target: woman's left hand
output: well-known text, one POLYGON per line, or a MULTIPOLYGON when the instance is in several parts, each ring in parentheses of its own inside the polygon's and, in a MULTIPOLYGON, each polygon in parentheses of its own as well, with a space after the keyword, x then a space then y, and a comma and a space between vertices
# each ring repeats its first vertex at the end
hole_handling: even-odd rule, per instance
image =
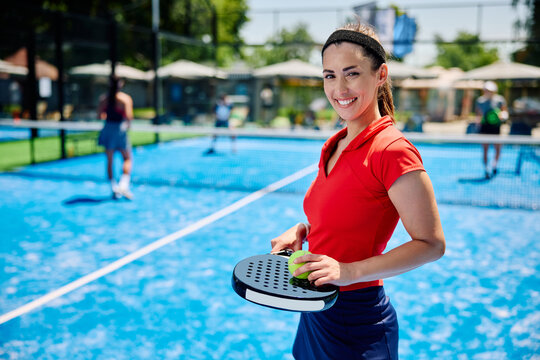
POLYGON ((354 283, 353 267, 352 264, 345 263, 341 263, 330 257, 325 255, 315 254, 306 254, 295 259, 294 263, 304 263, 306 264, 296 270, 293 275, 297 276, 307 271, 311 272, 308 276, 308 280, 316 286, 320 286, 326 284, 331 284, 339 286, 345 286, 354 283))

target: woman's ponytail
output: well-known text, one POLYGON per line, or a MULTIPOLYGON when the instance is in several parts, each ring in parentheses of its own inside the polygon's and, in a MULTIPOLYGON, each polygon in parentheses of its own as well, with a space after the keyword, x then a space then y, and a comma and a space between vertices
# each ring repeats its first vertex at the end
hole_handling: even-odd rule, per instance
POLYGON ((378 105, 379 111, 383 117, 384 116, 388 115, 394 118, 394 106, 393 97, 391 89, 391 81, 389 76, 386 81, 378 90, 378 105))

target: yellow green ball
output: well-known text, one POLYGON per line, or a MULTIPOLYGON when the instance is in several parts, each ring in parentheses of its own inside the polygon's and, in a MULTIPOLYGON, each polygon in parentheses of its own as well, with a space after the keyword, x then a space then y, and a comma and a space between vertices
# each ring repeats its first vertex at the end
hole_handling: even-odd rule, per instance
MULTIPOLYGON (((311 252, 303 250, 299 250, 291 254, 291 255, 288 260, 288 268, 291 274, 292 275, 296 269, 297 269, 304 265, 306 263, 300 263, 296 264, 293 262, 296 258, 307 254, 311 254, 311 252)), ((309 274, 312 272, 308 271, 303 273, 296 277, 296 278, 301 279, 307 279, 309 274)))

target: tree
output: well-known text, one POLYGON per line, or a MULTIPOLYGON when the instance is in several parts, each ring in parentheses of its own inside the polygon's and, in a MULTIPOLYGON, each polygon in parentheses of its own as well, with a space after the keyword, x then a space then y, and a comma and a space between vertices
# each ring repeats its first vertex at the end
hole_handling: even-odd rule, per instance
MULTIPOLYGON (((523 2, 529 9, 529 17, 523 20, 518 20, 515 24, 515 28, 518 30, 526 30, 528 42, 525 47, 513 53, 513 57, 514 61, 520 62, 536 66, 540 66, 540 5, 537 0, 523 0, 523 2)), ((522 1, 518 0, 513 0, 513 6, 516 6, 522 1)))
POLYGON ((217 17, 217 61, 220 66, 224 66, 228 65, 233 61, 240 58, 242 55, 240 49, 244 42, 240 35, 240 31, 242 27, 248 20, 246 15, 248 8, 245 0, 214 0, 216 4, 217 17))
POLYGON ((477 35, 471 34, 463 31, 459 32, 453 43, 447 43, 438 35, 436 35, 437 56, 434 65, 438 65, 445 68, 456 67, 466 71, 498 61, 498 52, 496 48, 486 49, 477 35))
POLYGON ((258 67, 269 65, 282 62, 293 59, 297 59, 305 61, 309 61, 314 44, 313 40, 307 29, 307 25, 303 23, 298 23, 292 30, 282 29, 280 33, 268 39, 264 47, 255 48, 252 54, 246 55, 246 61, 253 66, 258 67))
MULTIPOLYGON (((241 28, 248 20, 246 15, 248 8, 245 0, 160 0, 160 29, 170 34, 170 37, 164 33, 162 62, 166 64, 181 58, 199 62, 216 62, 220 65, 225 65, 235 57, 239 57, 239 46, 242 42, 240 35, 241 28)), ((141 6, 141 10, 133 13, 129 12, 122 16, 125 22, 134 25, 151 24, 151 2, 147 1, 141 6)))
MULTIPOLYGON (((4 2, 0 9, 0 20, 2 20, 2 32, 8 31, 16 36, 6 36, 0 49, 0 56, 4 57, 24 45, 24 34, 30 28, 36 29, 36 35, 48 38, 54 36, 55 19, 53 14, 59 12, 68 14, 71 20, 66 24, 64 37, 69 41, 96 45, 103 53, 102 58, 107 56, 107 44, 110 37, 107 31, 107 22, 113 19, 118 23, 118 58, 124 63, 145 70, 151 68, 152 58, 151 28, 152 24, 152 0, 76 0, 19 0, 15 3, 4 2)), ((162 31, 162 63, 166 64, 181 58, 201 62, 208 61, 226 63, 228 57, 239 56, 238 45, 227 51, 216 50, 215 45, 223 44, 241 44, 240 31, 244 23, 248 21, 246 0, 160 0, 160 31, 162 31)), ((74 64, 82 64, 91 59, 85 52, 76 53, 72 55, 74 64)))

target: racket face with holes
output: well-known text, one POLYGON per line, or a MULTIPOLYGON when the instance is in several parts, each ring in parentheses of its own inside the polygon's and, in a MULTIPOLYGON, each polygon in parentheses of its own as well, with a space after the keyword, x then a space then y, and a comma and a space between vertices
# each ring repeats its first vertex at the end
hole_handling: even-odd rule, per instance
POLYGON ((338 295, 338 287, 331 285, 327 286, 315 287, 306 280, 300 280, 292 277, 288 269, 288 256, 265 254, 247 258, 239 262, 234 269, 232 279, 232 285, 236 293, 247 300, 265 306, 283 310, 303 312, 313 312, 326 310, 334 304, 338 295))

